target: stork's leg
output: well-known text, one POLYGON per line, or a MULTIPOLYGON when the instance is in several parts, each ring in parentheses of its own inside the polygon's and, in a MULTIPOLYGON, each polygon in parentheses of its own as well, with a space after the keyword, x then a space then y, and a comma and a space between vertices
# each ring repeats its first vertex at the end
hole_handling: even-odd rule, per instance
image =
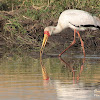
POLYGON ((58 55, 60 56, 73 45, 74 45, 76 41, 75 42, 76 32, 76 28, 74 31, 74 39, 72 43, 69 45, 71 46, 69 46, 61 53, 58 55))
POLYGON ((85 54, 84 43, 81 37, 79 32, 77 30, 77 33, 80 39, 82 48, 83 50, 84 57, 85 59, 85 54))

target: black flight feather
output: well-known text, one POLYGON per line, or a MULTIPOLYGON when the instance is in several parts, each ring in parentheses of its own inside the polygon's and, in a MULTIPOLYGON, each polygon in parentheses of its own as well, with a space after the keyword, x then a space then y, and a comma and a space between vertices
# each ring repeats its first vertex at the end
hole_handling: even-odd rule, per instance
POLYGON ((83 25, 77 26, 69 22, 71 24, 76 27, 94 27, 100 29, 100 26, 90 25, 92 24, 83 25))

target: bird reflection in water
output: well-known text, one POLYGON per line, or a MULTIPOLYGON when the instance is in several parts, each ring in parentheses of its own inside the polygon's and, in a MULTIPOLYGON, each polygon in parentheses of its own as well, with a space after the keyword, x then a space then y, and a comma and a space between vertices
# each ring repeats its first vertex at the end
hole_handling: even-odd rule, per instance
POLYGON ((73 82, 75 85, 75 80, 76 80, 77 84, 78 83, 82 72, 84 67, 85 59, 83 57, 82 62, 82 63, 79 74, 77 75, 76 79, 75 78, 75 73, 76 71, 73 66, 72 66, 62 58, 60 56, 59 58, 69 69, 73 74, 73 82))
MULTIPOLYGON (((74 84, 76 79, 78 83, 79 80, 84 67, 85 59, 85 58, 82 59, 82 63, 79 74, 77 76, 75 80, 75 72, 77 72, 73 69, 75 68, 73 67, 62 58, 60 56, 59 59, 70 69, 73 74, 73 82, 74 84)), ((43 80, 49 80, 49 77, 46 69, 43 63, 42 58, 43 52, 45 45, 43 45, 43 44, 46 44, 46 42, 44 43, 44 41, 41 48, 40 53, 40 61, 42 72, 43 80)))
POLYGON ((41 47, 40 54, 40 63, 42 71, 43 80, 49 80, 49 77, 46 69, 44 65, 43 64, 42 58, 43 52, 43 50, 45 46, 43 47, 41 47))

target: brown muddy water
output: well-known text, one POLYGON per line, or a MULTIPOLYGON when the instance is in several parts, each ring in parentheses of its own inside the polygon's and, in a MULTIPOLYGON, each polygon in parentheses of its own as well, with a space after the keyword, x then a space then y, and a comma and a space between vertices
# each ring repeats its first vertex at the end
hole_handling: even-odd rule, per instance
POLYGON ((44 80, 42 79, 42 75, 40 63, 39 59, 37 59, 27 56, 20 57, 16 55, 17 56, 9 57, 5 57, 2 59, 0 59, 0 100, 100 100, 100 55, 87 55, 86 58, 85 63, 82 56, 80 55, 66 55, 62 56, 62 58, 54 57, 50 57, 43 58, 43 63, 45 66, 47 70, 50 80, 44 80))

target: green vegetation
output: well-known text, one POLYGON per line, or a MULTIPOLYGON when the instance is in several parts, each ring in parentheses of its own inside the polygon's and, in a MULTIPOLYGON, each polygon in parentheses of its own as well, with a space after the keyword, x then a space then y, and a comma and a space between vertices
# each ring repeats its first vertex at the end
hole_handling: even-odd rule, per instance
POLYGON ((43 36, 43 30, 46 26, 51 25, 56 25, 57 21, 58 18, 61 12, 67 9, 79 9, 87 11, 99 17, 100 17, 100 1, 98 0, 0 0, 0 34, 1 42, 8 44, 4 47, 8 49, 15 48, 19 49, 18 48, 26 50, 34 50, 39 51, 41 43, 43 36))

